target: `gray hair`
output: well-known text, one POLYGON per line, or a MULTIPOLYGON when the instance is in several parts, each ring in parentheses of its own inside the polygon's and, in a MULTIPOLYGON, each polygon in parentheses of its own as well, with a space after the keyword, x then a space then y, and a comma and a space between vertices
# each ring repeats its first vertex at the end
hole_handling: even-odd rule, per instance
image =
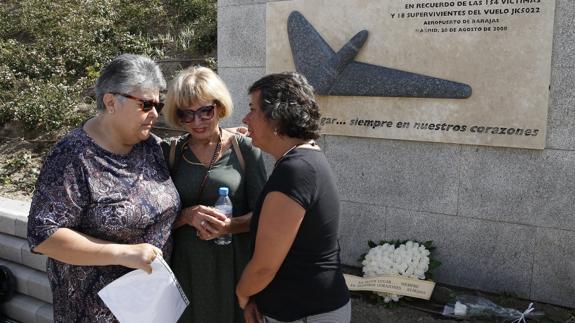
POLYGON ((130 54, 122 54, 114 59, 103 68, 97 81, 95 87, 97 108, 101 111, 105 109, 103 97, 106 93, 115 92, 128 94, 136 89, 156 90, 161 91, 165 90, 166 86, 166 82, 157 63, 145 56, 130 54))

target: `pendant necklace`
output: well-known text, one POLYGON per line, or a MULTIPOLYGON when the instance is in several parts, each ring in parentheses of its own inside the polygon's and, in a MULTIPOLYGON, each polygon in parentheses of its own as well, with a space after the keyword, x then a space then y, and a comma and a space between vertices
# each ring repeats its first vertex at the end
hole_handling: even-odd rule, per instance
MULTIPOLYGON (((219 130, 218 141, 217 143, 212 157, 208 167, 200 185, 197 200, 200 201, 202 197, 204 189, 210 173, 215 163, 218 156, 221 151, 222 141, 222 131, 220 127, 219 130)), ((190 161, 182 154, 182 156, 184 160, 191 164, 193 163, 190 161)), ((187 141, 185 145, 187 148, 187 141)))
MULTIPOLYGON (((208 172, 212 167, 215 160, 219 154, 221 150, 222 141, 221 128, 219 129, 218 142, 216 143, 216 147, 214 153, 210 162, 207 168, 208 168, 208 172)), ((183 152, 184 150, 191 149, 188 145, 191 138, 190 137, 182 146, 182 159, 188 163, 188 164, 201 166, 206 167, 202 162, 194 162, 188 159, 183 152)))

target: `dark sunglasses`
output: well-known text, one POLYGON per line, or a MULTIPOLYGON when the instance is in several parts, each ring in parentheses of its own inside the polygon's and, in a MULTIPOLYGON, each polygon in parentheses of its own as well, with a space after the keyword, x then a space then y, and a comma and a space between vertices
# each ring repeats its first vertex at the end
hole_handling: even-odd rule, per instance
POLYGON ((118 95, 131 99, 138 101, 142 104, 140 109, 144 112, 148 112, 155 108, 157 113, 159 114, 163 108, 165 104, 161 102, 157 102, 153 100, 146 100, 135 97, 128 94, 112 92, 109 92, 114 95, 118 95))
POLYGON ((191 110, 185 110, 177 109, 176 112, 178 117, 182 122, 187 123, 192 123, 196 116, 203 121, 211 120, 214 116, 214 110, 216 106, 215 104, 201 107, 195 111, 191 110))

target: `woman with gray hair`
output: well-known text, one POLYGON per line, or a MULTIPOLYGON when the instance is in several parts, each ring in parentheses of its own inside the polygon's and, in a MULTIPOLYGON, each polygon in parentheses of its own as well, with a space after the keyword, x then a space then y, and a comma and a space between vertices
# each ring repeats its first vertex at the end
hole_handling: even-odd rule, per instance
POLYGON ((116 58, 103 69, 96 85, 96 96, 99 113, 80 127, 65 135, 54 147, 45 161, 38 179, 30 210, 28 222, 28 240, 32 251, 48 256, 47 271, 53 294, 54 322, 115 322, 115 318, 96 293, 106 285, 133 269, 142 269, 151 273, 151 262, 158 256, 169 255, 171 250, 169 239, 172 224, 180 208, 179 196, 170 178, 157 137, 151 134, 151 128, 163 106, 159 101, 159 92, 165 88, 166 83, 157 64, 147 57, 125 54, 116 58))

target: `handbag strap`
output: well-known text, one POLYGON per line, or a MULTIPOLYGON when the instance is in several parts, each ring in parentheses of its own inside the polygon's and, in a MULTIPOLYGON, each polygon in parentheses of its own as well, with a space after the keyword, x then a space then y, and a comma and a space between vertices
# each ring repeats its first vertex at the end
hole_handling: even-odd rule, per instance
POLYGON ((168 162, 169 169, 171 172, 174 168, 175 159, 176 153, 177 140, 178 139, 174 138, 170 141, 170 149, 169 153, 168 162))
POLYGON ((232 141, 232 145, 236 155, 239 161, 240 165, 242 171, 245 172, 245 161, 237 140, 237 135, 233 135, 232 141))
POLYGON ((200 186, 197 199, 198 203, 200 202, 202 197, 206 182, 219 154, 221 150, 222 139, 221 130, 220 128, 220 133, 218 142, 215 148, 215 150, 207 170, 201 183, 200 186))

